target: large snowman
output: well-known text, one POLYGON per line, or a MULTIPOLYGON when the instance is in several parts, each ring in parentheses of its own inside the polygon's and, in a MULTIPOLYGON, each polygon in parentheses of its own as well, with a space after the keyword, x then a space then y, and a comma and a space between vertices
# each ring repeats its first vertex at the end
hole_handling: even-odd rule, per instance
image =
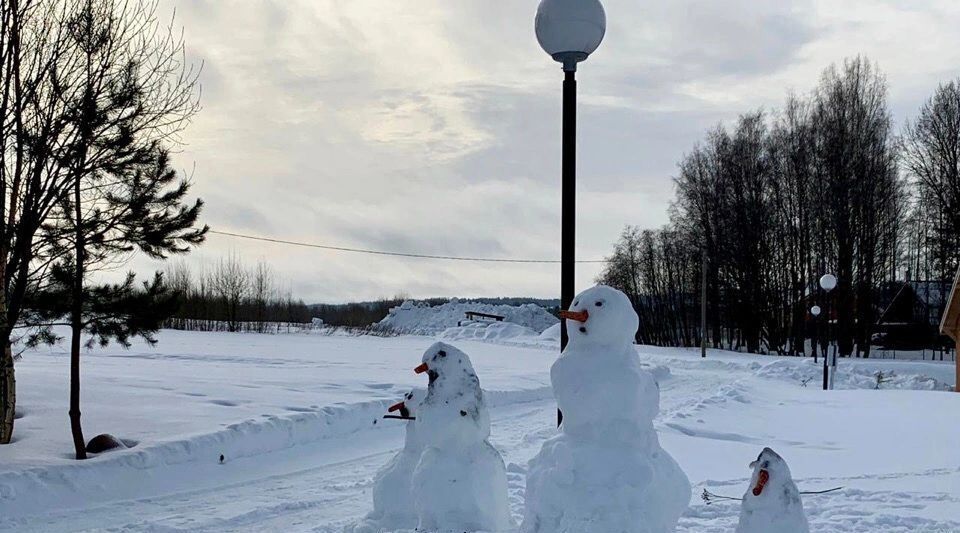
POLYGON ((407 420, 404 447, 383 467, 378 471, 374 479, 373 496, 374 509, 359 523, 345 528, 345 533, 376 533, 401 529, 413 529, 418 525, 411 488, 413 472, 421 457, 423 449, 422 439, 418 437, 415 421, 418 409, 427 392, 421 388, 415 388, 405 395, 402 401, 390 407, 388 411, 407 420))
POLYGON ((736 533, 809 533, 809 528, 798 489, 792 478, 789 468, 784 460, 770 448, 764 448, 756 460, 749 465, 753 470, 749 489, 744 494, 739 521, 736 533))
POLYGON ((664 533, 674 531, 680 516, 689 505, 691 488, 686 476, 671 456, 660 447, 653 421, 659 410, 659 388, 652 375, 641 367, 633 342, 639 320, 629 300, 621 291, 600 284, 578 295, 569 310, 560 314, 567 320, 569 343, 551 369, 553 392, 564 417, 559 434, 545 442, 539 454, 530 461, 527 480, 523 531, 529 533, 664 533))
POLYGON ((467 355, 451 345, 438 342, 427 349, 416 372, 428 374, 429 382, 426 396, 419 406, 416 423, 417 434, 425 449, 413 473, 412 484, 419 531, 501 531, 512 526, 508 504, 506 470, 501 456, 487 441, 490 434, 490 420, 478 378, 467 355))

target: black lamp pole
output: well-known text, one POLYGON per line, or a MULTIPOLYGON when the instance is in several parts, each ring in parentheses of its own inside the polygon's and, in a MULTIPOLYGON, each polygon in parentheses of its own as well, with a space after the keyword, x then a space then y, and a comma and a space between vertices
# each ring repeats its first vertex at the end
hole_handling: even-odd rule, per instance
MULTIPOLYGON (((565 78, 563 84, 562 123, 562 134, 561 235, 561 297, 560 308, 565 310, 570 308, 574 298, 575 282, 576 178, 576 96, 577 86, 575 74, 576 62, 564 62, 565 78)), ((560 349, 562 353, 568 342, 567 321, 561 320, 561 330, 560 349)), ((557 424, 562 423, 562 413, 558 408, 557 415, 557 424)))
MULTIPOLYGON (((561 241, 561 309, 569 309, 574 298, 575 276, 575 237, 576 205, 576 87, 575 70, 565 69, 565 78, 563 84, 562 152, 562 217, 561 226, 562 230, 561 241)), ((561 351, 566 347, 568 340, 566 320, 561 322, 561 351)))

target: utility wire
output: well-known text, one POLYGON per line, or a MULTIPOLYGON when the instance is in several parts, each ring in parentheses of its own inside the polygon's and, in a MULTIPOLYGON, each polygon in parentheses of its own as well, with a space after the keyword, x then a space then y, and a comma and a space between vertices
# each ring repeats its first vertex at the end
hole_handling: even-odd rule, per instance
MULTIPOLYGON (((510 259, 450 256, 395 252, 367 249, 352 248, 294 241, 249 235, 210 229, 208 233, 259 241, 334 251, 386 256, 469 262, 538 264, 558 264, 562 262, 558 260, 520 259, 510 259)), ((606 263, 602 260, 581 260, 576 263, 606 263)))

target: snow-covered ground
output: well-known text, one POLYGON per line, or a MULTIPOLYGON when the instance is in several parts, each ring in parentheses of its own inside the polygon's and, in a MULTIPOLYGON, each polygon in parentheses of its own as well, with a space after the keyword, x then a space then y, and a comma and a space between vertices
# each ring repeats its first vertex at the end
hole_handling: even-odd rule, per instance
MULTIPOLYGON (((411 371, 434 338, 411 336, 388 338, 295 334, 265 335, 163 331, 158 346, 95 350, 85 354, 83 419, 87 438, 106 431, 138 444, 131 449, 102 455, 81 463, 72 461, 67 419, 67 360, 63 348, 32 350, 18 363, 19 411, 15 443, 0 448, 0 531, 336 531, 371 510, 371 482, 376 471, 403 445, 402 424, 379 418, 387 406, 424 379, 411 371)), ((703 533, 733 531, 739 502, 705 503, 698 498, 704 488, 722 495, 741 496, 751 475, 748 465, 766 445, 787 459, 801 491, 845 487, 828 495, 803 497, 813 532, 960 532, 960 395, 940 390, 954 385, 952 362, 841 361, 836 392, 818 390, 818 368, 809 359, 766 357, 711 351, 704 361, 697 350, 638 347, 642 362, 653 370, 661 387, 661 413, 655 422, 663 445, 688 474, 695 493, 677 531, 703 533), (873 391, 874 373, 881 370, 897 377, 873 391)), ((507 461, 511 508, 517 519, 522 511, 527 462, 554 432, 555 410, 547 373, 555 357, 555 338, 495 333, 483 343, 484 332, 448 332, 444 335, 470 355, 490 402, 492 441, 507 461)))

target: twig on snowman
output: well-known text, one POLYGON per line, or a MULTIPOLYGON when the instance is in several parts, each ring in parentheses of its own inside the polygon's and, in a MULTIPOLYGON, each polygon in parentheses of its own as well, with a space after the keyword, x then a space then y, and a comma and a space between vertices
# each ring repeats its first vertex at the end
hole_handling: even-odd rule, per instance
MULTIPOLYGON (((743 501, 743 498, 720 495, 711 492, 704 488, 701 498, 708 506, 720 500, 724 500, 743 501)), ((834 488, 818 491, 802 491, 798 494, 805 495, 817 495, 830 493, 841 490, 845 487, 840 486, 834 488)))

